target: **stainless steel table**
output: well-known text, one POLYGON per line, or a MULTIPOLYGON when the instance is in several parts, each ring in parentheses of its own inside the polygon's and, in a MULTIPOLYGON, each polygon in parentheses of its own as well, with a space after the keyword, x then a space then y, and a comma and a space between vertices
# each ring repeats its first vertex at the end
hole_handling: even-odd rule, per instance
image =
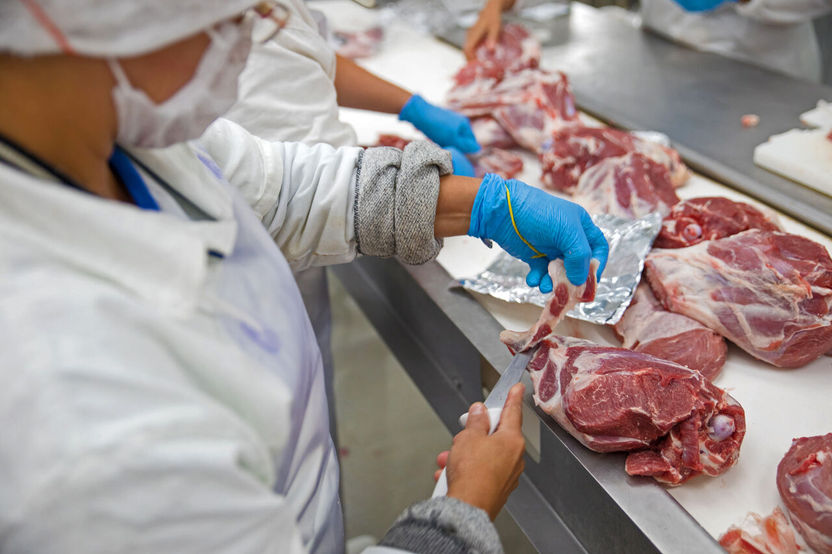
MULTIPOLYGON (((832 98, 832 89, 796 81, 732 61, 684 49, 591 8, 575 4, 571 17, 558 23, 556 44, 544 50, 544 65, 568 71, 580 106, 599 118, 622 127, 652 129, 667 133, 685 158, 697 170, 760 199, 827 233, 832 233, 832 200, 753 166, 751 155, 754 146, 771 134, 796 126, 798 114, 823 96, 832 98), (748 112, 761 114, 761 125, 748 131, 740 126, 740 116, 748 112)), ((650 480, 629 478, 623 471, 623 455, 600 455, 585 449, 546 416, 541 414, 539 458, 527 455, 525 473, 507 508, 540 552, 722 553, 718 544, 665 490, 650 480)), ((453 280, 437 262, 410 268, 395 261, 365 258, 333 269, 451 432, 457 432, 457 417, 474 401, 482 399, 482 384, 496 381, 497 369, 507 366, 510 356, 497 339, 501 326, 472 296, 450 288, 453 280)))

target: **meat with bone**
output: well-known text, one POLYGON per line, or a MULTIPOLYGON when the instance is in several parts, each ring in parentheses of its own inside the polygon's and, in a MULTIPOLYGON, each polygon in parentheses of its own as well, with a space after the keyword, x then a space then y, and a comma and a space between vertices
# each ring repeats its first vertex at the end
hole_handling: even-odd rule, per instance
POLYGON ((403 148, 412 141, 396 135, 388 134, 380 134, 377 142, 375 146, 383 146, 392 147, 400 149, 405 149, 403 148))
POLYGON ((720 545, 730 554, 798 554, 800 549, 796 542, 794 532, 781 509, 777 506, 771 515, 763 517, 756 513, 749 513, 739 526, 731 526, 719 539, 720 545))
POLYGON ((591 213, 604 213, 631 218, 640 218, 656 210, 666 215, 679 199, 670 180, 670 176, 666 167, 639 153, 630 153, 623 156, 605 159, 587 170, 580 178, 573 199, 591 213))
POLYGON ((720 475, 736 462, 745 430, 744 411, 728 394, 714 386, 698 372, 677 364, 625 349, 600 346, 587 341, 553 335, 552 331, 563 316, 577 301, 593 299, 595 283, 593 277, 598 264, 594 260, 589 282, 576 288, 566 279, 562 261, 556 260, 548 266, 555 287, 539 320, 529 331, 522 333, 503 331, 501 339, 512 351, 535 350, 528 366, 533 381, 535 402, 580 442, 596 452, 635 451, 627 457, 626 468, 629 474, 651 476, 664 483, 679 484, 699 473, 720 475))
POLYGON ((518 146, 514 140, 493 117, 486 116, 482 116, 471 119, 471 127, 478 142, 482 148, 493 147, 506 149, 518 146))
POLYGON ((701 197, 683 201, 672 207, 662 224, 662 228, 654 244, 655 248, 680 248, 690 246, 706 240, 714 240, 733 235, 749 229, 759 229, 773 231, 781 231, 782 229, 775 213, 764 211, 748 204, 731 200, 723 197, 701 197))
POLYGON ((826 554, 832 553, 832 433, 824 435, 795 439, 787 453, 778 466, 777 473, 777 485, 781 498, 787 509, 793 524, 809 545, 819 553, 826 554))
POLYGON ((680 364, 700 372, 709 380, 713 380, 720 372, 726 360, 727 346, 724 339, 718 334, 691 318, 665 310, 657 300, 647 284, 642 282, 637 288, 630 305, 614 328, 622 343, 623 347, 680 364))
POLYGON ((494 173, 504 178, 509 179, 514 177, 522 171, 524 165, 521 157, 514 153, 498 148, 484 148, 481 152, 474 154, 468 156, 474 167, 476 177, 481 178, 487 173, 494 173))
POLYGON ((721 334, 752 355, 775 366, 790 368, 801 366, 832 350, 832 260, 824 247, 804 237, 781 232, 752 229, 726 238, 703 242, 683 249, 654 249, 646 258, 646 277, 652 289, 665 308, 692 318, 721 334))
POLYGON ((572 193, 577 186, 580 176, 589 168, 606 158, 622 156, 631 152, 637 152, 668 168, 671 183, 676 187, 682 186, 689 176, 688 170, 675 150, 652 141, 648 141, 628 132, 610 128, 573 125, 564 127, 553 134, 540 155, 542 170, 542 182, 548 188, 561 192, 572 193))

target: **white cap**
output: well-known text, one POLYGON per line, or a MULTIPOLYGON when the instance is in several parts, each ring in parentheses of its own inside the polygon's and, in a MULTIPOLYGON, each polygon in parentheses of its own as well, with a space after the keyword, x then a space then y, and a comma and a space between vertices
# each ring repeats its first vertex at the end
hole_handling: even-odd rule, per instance
POLYGON ((257 0, 0 0, 0 51, 23 55, 52 54, 62 52, 70 52, 91 57, 127 57, 145 54, 197 33, 225 19, 234 17, 256 4, 257 0))

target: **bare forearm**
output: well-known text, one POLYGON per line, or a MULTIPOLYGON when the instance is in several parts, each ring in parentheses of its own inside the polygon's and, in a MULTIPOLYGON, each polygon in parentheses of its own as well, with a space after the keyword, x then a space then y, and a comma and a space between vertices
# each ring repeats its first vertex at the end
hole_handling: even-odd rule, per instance
POLYGON ((364 69, 349 59, 337 55, 335 82, 338 106, 388 113, 398 114, 404 105, 411 97, 412 93, 364 69))
POLYGON ((440 187, 437 202, 436 216, 434 226, 435 238, 441 238, 466 234, 469 228, 472 208, 482 179, 471 178, 452 175, 448 175, 440 178, 440 187))

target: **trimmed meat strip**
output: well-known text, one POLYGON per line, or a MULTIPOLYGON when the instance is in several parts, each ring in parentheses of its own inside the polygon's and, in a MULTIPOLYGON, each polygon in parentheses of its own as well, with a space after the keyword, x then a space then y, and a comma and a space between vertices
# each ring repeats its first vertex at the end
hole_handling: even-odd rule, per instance
POLYGON ((561 192, 572 193, 577 186, 580 176, 588 169, 606 158, 617 157, 633 152, 640 153, 668 169, 671 184, 675 187, 683 185, 689 176, 689 172, 676 151, 655 142, 645 140, 631 133, 611 128, 572 125, 564 127, 555 132, 539 157, 542 168, 542 182, 547 188, 561 192))
POLYGON ((599 264, 598 260, 592 258, 587 281, 579 286, 573 285, 567 278, 563 260, 559 259, 549 262, 548 271, 553 283, 553 291, 550 295, 540 317, 533 327, 523 332, 504 330, 500 335, 500 339, 513 353, 522 352, 534 347, 542 340, 552 334, 556 326, 577 303, 593 301, 596 291, 596 275, 599 264))
POLYGON ((781 232, 752 229, 732 236, 679 249, 654 249, 646 258, 646 277, 653 291, 666 309, 693 318, 727 338, 753 356, 778 367, 792 368, 802 366, 832 350, 832 260, 824 247, 804 237, 781 232))
POLYGON ((622 156, 605 159, 587 170, 580 178, 573 199, 591 213, 605 213, 635 219, 656 211, 667 214, 672 206, 679 202, 666 167, 639 153, 632 153, 622 156))
POLYGON ((722 197, 701 197, 683 201, 672 207, 662 224, 662 228, 654 244, 655 248, 680 248, 690 246, 706 240, 713 240, 733 235, 751 229, 778 231, 783 230, 775 213, 764 211, 749 204, 732 200, 722 197))
POLYGON ((624 347, 636 351, 674 362, 699 371, 709 380, 713 380, 720 372, 726 360, 727 354, 727 346, 724 339, 718 334, 691 318, 665 310, 656 298, 646 283, 642 282, 638 287, 630 305, 614 328, 624 347))
POLYGON ((820 554, 832 554, 832 433, 824 435, 794 439, 790 448, 778 466, 777 473, 777 485, 781 498, 789 513, 792 523, 809 545, 820 554))
POLYGON ((743 522, 738 526, 731 526, 719 539, 720 545, 730 554, 798 554, 800 549, 796 542, 794 532, 781 509, 777 506, 771 514, 764 517, 752 512, 748 514, 743 522))

